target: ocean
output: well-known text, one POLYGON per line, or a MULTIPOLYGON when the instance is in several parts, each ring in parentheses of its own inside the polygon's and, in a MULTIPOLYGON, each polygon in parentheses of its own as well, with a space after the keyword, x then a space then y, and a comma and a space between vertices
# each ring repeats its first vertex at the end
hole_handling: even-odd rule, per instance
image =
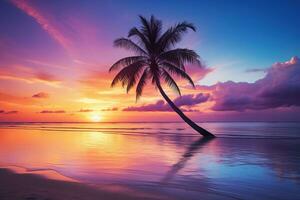
POLYGON ((138 191, 142 191, 169 196, 173 199, 233 199, 286 199, 293 200, 300 199, 300 123, 292 122, 219 122, 199 123, 218 137, 211 140, 203 140, 199 134, 195 132, 184 123, 174 123, 0 123, 0 166, 5 167, 21 167, 29 171, 35 171, 52 170, 62 175, 87 184, 100 185, 116 185, 128 187, 138 191))

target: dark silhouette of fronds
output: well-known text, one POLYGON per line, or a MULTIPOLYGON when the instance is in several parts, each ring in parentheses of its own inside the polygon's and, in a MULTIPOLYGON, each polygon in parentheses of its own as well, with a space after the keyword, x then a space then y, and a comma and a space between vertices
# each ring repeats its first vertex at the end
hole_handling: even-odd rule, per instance
POLYGON ((205 137, 213 137, 215 136, 206 130, 200 127, 186 116, 172 101, 166 94, 163 89, 161 83, 163 81, 180 95, 181 93, 179 88, 174 79, 174 77, 179 77, 185 79, 194 87, 193 81, 186 71, 185 64, 195 64, 200 66, 199 56, 195 51, 184 48, 175 48, 176 44, 181 41, 183 35, 189 30, 196 31, 195 27, 193 24, 186 22, 179 23, 163 32, 162 31, 162 22, 153 16, 151 16, 149 20, 142 16, 139 16, 142 26, 139 28, 134 27, 130 29, 127 39, 125 37, 114 40, 114 46, 124 48, 133 52, 135 56, 126 57, 119 60, 110 67, 109 72, 118 70, 118 72, 113 80, 111 84, 112 87, 119 83, 121 83, 123 87, 126 87, 128 93, 136 84, 136 101, 140 98, 143 92, 144 87, 149 81, 157 87, 161 94, 175 112, 187 123, 193 128, 205 137))

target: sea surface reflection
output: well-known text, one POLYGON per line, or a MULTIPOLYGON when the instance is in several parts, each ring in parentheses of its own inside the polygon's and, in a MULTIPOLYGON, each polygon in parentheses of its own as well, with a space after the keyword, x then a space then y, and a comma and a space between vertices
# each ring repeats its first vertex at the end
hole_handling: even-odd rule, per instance
POLYGON ((296 123, 206 123, 202 125, 217 134, 218 138, 211 140, 203 140, 183 123, 1 123, 0 128, 0 165, 5 166, 20 166, 32 170, 39 170, 52 169, 66 176, 86 183, 97 184, 114 184, 127 186, 140 190, 163 194, 178 199, 199 199, 199 194, 204 199, 300 199, 300 125, 296 123))

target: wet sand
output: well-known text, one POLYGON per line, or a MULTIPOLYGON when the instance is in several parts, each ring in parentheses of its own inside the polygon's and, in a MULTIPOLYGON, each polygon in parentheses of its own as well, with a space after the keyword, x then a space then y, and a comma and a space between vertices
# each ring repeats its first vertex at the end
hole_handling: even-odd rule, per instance
POLYGON ((127 200, 149 199, 158 200, 163 200, 168 199, 167 197, 150 195, 151 194, 145 194, 118 186, 104 186, 102 187, 83 184, 75 181, 70 181, 54 180, 46 178, 42 175, 29 173, 17 173, 10 169, 0 168, 0 199, 3 200, 100 200, 120 200, 118 199, 127 200))

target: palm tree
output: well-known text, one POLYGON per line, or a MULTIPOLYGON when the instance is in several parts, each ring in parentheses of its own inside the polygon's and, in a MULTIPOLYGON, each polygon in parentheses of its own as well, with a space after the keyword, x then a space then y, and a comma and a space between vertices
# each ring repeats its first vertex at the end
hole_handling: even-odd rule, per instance
POLYGON ((136 100, 139 99, 148 80, 151 80, 151 83, 156 86, 166 101, 175 112, 188 124, 195 130, 205 137, 215 137, 214 135, 199 126, 186 116, 172 101, 163 90, 161 81, 164 81, 168 86, 172 88, 181 95, 180 90, 173 78, 172 75, 186 79, 194 88, 194 84, 190 76, 186 72, 184 64, 191 63, 200 65, 199 57, 195 51, 184 48, 175 48, 175 44, 179 42, 184 34, 190 29, 196 32, 196 30, 193 24, 186 22, 179 23, 173 27, 171 27, 164 32, 162 32, 162 22, 153 16, 148 21, 144 16, 139 16, 142 26, 139 28, 133 27, 129 32, 127 38, 122 37, 114 41, 114 46, 124 48, 132 51, 136 54, 133 56, 122 58, 112 65, 109 71, 120 70, 112 81, 111 86, 114 87, 119 81, 122 85, 127 87, 127 94, 136 84, 136 100))

